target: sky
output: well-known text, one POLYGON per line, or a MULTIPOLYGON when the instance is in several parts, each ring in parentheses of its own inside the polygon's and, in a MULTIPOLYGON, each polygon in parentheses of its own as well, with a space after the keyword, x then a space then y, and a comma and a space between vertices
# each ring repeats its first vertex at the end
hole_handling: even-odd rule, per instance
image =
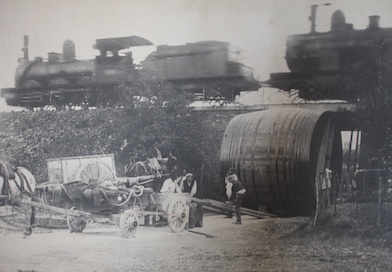
MULTIPOLYGON (((158 44, 179 45, 192 42, 212 40, 225 41, 243 49, 243 63, 254 69, 254 75, 259 81, 267 80, 270 73, 288 71, 284 58, 286 38, 291 34, 309 33, 310 29, 309 15, 311 4, 318 4, 316 30, 320 32, 329 31, 331 14, 338 9, 344 12, 347 23, 352 23, 355 29, 365 29, 368 24, 368 15, 381 15, 380 27, 392 27, 392 0, 332 0, 328 1, 314 0, 142 0, 0 0, 0 87, 13 87, 15 70, 17 66, 17 58, 22 57, 23 35, 29 35, 29 53, 30 59, 40 56, 47 59, 47 52, 61 52, 63 43, 67 38, 75 42, 77 59, 90 59, 99 53, 91 47, 97 39, 137 35, 151 41, 155 46, 133 49, 133 56, 136 62, 143 60, 149 53, 155 50, 158 44), (332 5, 324 6, 325 2, 332 5)), ((4 102, 0 100, 0 111, 4 106, 4 102)))

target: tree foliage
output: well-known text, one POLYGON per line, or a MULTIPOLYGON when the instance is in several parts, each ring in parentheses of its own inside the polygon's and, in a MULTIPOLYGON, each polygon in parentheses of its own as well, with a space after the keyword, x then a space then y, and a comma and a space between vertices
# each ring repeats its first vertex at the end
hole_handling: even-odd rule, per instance
POLYGON ((53 158, 102 154, 114 154, 118 175, 123 176, 131 157, 141 148, 146 151, 157 142, 164 157, 171 151, 178 159, 179 170, 186 169, 193 172, 199 181, 203 179, 204 183, 204 191, 208 194, 211 188, 218 187, 219 181, 219 158, 220 144, 224 130, 229 119, 223 119, 213 115, 207 115, 193 112, 189 105, 190 100, 187 94, 175 90, 169 84, 149 78, 136 79, 117 88, 113 96, 118 101, 109 107, 90 110, 18 112, 1 113, 0 136, 1 159, 10 161, 14 165, 25 166, 34 174, 39 182, 47 181, 47 171, 46 160, 53 158))
POLYGON ((385 43, 382 38, 373 44, 369 53, 368 60, 353 84, 354 88, 359 89, 358 104, 358 113, 356 122, 359 128, 363 133, 362 142, 366 147, 367 152, 366 156, 368 161, 378 160, 379 162, 383 161, 391 166, 392 162, 392 107, 392 47, 389 43, 385 43))

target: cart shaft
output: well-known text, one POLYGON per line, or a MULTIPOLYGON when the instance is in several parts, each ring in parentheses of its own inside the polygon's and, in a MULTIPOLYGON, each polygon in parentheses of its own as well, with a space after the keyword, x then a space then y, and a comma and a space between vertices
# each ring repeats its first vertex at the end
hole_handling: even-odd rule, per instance
POLYGON ((18 197, 14 199, 14 203, 15 202, 22 204, 30 205, 30 206, 46 210, 65 215, 73 216, 78 217, 86 217, 90 216, 90 213, 85 212, 76 210, 70 210, 52 206, 43 204, 33 201, 29 200, 25 198, 20 198, 18 197))

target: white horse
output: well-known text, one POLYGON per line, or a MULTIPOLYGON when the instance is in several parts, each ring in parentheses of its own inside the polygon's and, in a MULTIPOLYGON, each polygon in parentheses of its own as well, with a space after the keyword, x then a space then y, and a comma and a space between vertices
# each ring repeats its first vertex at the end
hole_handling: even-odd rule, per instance
MULTIPOLYGON (((5 198, 0 202, 5 203, 7 199, 11 200, 11 204, 15 198, 22 195, 24 196, 31 197, 34 195, 36 187, 36 181, 34 177, 30 171, 23 167, 13 167, 7 162, 0 161, 0 194, 5 198)), ((30 235, 35 219, 35 208, 27 205, 19 205, 26 213, 26 221, 27 225, 25 235, 30 235)))

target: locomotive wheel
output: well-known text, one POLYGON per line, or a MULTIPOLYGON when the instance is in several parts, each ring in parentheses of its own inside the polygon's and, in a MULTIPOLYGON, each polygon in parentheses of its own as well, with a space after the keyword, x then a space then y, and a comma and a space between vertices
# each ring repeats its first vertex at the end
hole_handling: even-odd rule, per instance
POLYGON ((169 207, 167 213, 168 213, 168 217, 167 221, 169 226, 172 231, 177 233, 183 231, 188 221, 189 215, 189 209, 186 204, 184 200, 179 198, 175 198, 170 202, 169 207))
MULTIPOLYGON (((85 220, 81 219, 79 217, 67 215, 66 219, 67 223, 67 225, 71 233, 76 232, 74 233, 79 233, 83 231, 87 224, 85 220)), ((72 207, 71 210, 74 210, 75 208, 76 207, 72 207)))
POLYGON ((99 183, 110 180, 111 181, 115 183, 117 183, 117 177, 114 170, 111 167, 111 166, 104 161, 100 160, 92 160, 88 162, 87 162, 79 168, 75 176, 75 179, 87 184, 90 180, 95 180, 99 183))
POLYGON ((127 210, 121 214, 119 226, 121 232, 125 238, 133 237, 136 233, 139 225, 139 220, 137 214, 134 210, 127 210))

